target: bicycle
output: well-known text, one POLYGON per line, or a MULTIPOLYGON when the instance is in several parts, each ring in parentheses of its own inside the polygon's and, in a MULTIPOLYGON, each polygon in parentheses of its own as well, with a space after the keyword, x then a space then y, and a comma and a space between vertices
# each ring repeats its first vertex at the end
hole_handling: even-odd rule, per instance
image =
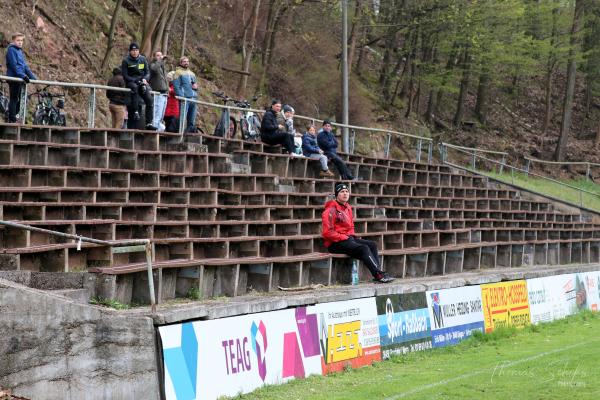
MULTIPOLYGON (((248 110, 244 110, 240 115, 239 124, 242 139, 256 141, 259 139, 261 122, 259 116, 252 111, 248 110)), ((227 138, 234 138, 237 132, 238 122, 231 114, 229 108, 225 108, 222 113, 213 133, 214 135, 224 137, 225 132, 228 132, 227 138)), ((224 105, 230 103, 239 108, 249 109, 251 107, 251 103, 246 100, 237 100, 225 95, 221 92, 212 92, 216 97, 220 98, 224 105)), ((252 101, 255 102, 259 97, 258 95, 253 97, 252 101)))
POLYGON ((66 115, 61 110, 65 107, 64 93, 53 94, 49 92, 48 87, 50 86, 45 86, 45 87, 35 92, 28 95, 29 98, 36 96, 38 101, 33 116, 33 125, 45 125, 66 126, 66 115), (57 99, 55 104, 53 99, 57 99))
POLYGON ((9 98, 4 94, 4 86, 3 82, 0 82, 0 115, 5 119, 3 120, 8 121, 9 102, 9 98))

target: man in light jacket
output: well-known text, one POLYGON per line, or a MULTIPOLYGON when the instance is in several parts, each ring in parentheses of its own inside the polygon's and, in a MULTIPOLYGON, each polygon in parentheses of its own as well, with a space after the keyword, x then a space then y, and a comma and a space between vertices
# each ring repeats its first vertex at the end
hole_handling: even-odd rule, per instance
POLYGON ((153 57, 153 61, 150 65, 150 85, 153 91, 159 92, 160 95, 154 95, 154 106, 153 119, 152 123, 154 127, 161 131, 163 130, 164 126, 161 126, 166 107, 169 89, 169 84, 167 80, 164 62, 164 57, 161 51, 155 51, 153 57))
MULTIPOLYGON (((198 88, 196 76, 189 68, 189 59, 186 57, 181 57, 179 65, 176 70, 174 75, 173 84, 176 96, 191 99, 197 98, 197 92, 198 88)), ((186 116, 186 132, 195 132, 196 103, 189 101, 191 102, 187 102, 186 116)), ((181 112, 184 110, 180 107, 181 112)))

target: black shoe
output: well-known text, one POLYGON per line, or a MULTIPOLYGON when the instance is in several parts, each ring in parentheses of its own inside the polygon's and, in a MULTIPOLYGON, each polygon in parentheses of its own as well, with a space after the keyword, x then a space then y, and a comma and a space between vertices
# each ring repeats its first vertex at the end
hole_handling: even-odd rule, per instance
POLYGON ((131 118, 135 121, 141 120, 140 119, 139 111, 138 113, 137 111, 133 113, 133 118, 131 118))
POLYGON ((146 126, 146 130, 157 130, 157 128, 151 124, 147 124, 146 126))
POLYGON ((384 273, 378 273, 373 280, 374 281, 380 283, 389 283, 395 280, 395 278, 391 277, 384 273))

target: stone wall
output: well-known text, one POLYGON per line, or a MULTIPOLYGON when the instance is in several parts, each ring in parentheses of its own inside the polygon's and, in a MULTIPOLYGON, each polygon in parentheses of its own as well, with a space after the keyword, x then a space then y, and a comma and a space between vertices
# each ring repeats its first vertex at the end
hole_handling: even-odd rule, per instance
POLYGON ((70 301, 61 296, 22 286, 12 282, 0 279, 0 387, 9 388, 14 395, 37 399, 160 399, 156 355, 156 338, 152 319, 70 301))

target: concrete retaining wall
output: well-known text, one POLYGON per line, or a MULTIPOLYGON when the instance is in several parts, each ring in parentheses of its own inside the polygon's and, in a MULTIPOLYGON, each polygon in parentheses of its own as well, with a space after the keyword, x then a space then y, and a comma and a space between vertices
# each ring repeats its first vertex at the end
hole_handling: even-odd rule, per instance
POLYGON ((73 302, 57 295, 25 287, 12 282, 0 279, 0 387, 12 389, 14 395, 35 399, 159 399, 159 389, 156 356, 156 338, 152 319, 144 316, 122 315, 115 311, 73 302))

